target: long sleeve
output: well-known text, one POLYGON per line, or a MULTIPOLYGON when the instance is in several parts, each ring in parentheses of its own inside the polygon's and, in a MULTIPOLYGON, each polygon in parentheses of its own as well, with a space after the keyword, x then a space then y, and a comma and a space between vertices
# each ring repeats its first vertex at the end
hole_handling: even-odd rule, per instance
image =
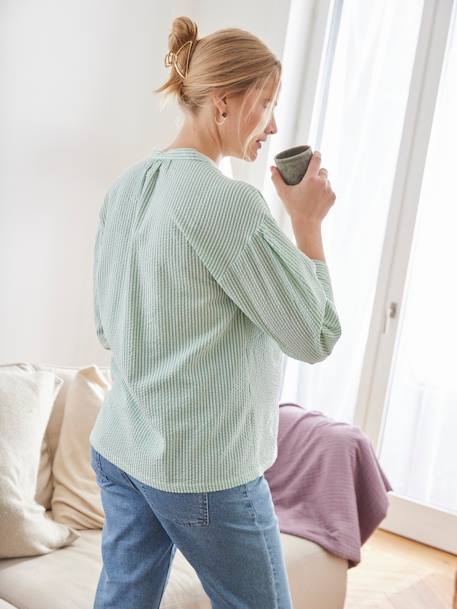
POLYGON ((105 220, 105 208, 108 201, 108 194, 106 194, 99 216, 99 223, 97 229, 95 240, 93 266, 93 305, 96 333, 99 341, 104 348, 104 349, 111 350, 110 346, 105 336, 102 324, 100 312, 100 306, 98 296, 99 259, 99 253, 102 239, 105 220))
POLYGON ((342 332, 334 301, 328 268, 324 261, 310 259, 293 244, 281 230, 271 213, 267 213, 247 243, 217 280, 221 287, 249 319, 271 336, 287 356, 312 364, 326 359, 332 351, 342 332))

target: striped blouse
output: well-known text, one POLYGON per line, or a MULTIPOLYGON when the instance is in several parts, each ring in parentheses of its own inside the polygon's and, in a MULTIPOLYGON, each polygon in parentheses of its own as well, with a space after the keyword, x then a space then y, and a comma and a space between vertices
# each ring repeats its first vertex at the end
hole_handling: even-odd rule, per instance
POLYGON ((282 354, 312 364, 327 359, 341 334, 327 263, 307 257, 283 234, 259 189, 248 183, 225 176, 213 160, 194 148, 177 148, 165 151, 154 150, 151 156, 130 166, 111 185, 101 206, 95 244, 93 271, 94 310, 97 336, 103 347, 110 350, 112 383, 98 414, 90 436, 90 444, 106 458, 143 483, 165 491, 199 492, 220 490, 247 483, 260 475, 276 461, 281 363, 282 354))

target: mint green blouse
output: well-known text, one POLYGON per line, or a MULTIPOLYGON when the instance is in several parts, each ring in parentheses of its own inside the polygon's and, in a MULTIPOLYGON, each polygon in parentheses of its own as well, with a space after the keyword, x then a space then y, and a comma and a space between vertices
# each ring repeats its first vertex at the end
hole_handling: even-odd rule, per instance
POLYGON ((91 445, 107 459, 143 483, 165 491, 184 492, 215 491, 237 486, 260 476, 276 460, 281 362, 282 354, 310 364, 326 360, 342 333, 326 262, 308 258, 283 234, 261 192, 254 185, 225 176, 210 158, 193 148, 177 148, 166 151, 155 150, 149 158, 131 165, 111 185, 101 206, 95 244, 93 272, 94 310, 97 335, 101 344, 111 352, 112 387, 106 394, 90 436, 91 445))

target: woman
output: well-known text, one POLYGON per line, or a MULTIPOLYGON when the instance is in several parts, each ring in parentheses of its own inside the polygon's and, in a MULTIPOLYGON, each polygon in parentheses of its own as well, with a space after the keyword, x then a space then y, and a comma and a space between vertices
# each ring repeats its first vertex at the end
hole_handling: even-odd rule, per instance
POLYGON ((276 514, 264 473, 277 457, 279 379, 282 353, 312 364, 327 358, 341 333, 321 241, 320 224, 335 198, 317 154, 300 184, 288 187, 277 172, 272 178, 292 221, 299 249, 282 233, 260 191, 248 183, 226 177, 217 166, 225 155, 253 161, 261 142, 277 131, 272 111, 280 85, 281 64, 260 40, 244 30, 226 29, 197 40, 197 25, 185 16, 174 19, 166 63, 172 71, 163 89, 176 95, 186 119, 172 145, 129 167, 111 186, 101 209, 94 256, 94 297, 97 334, 103 346, 112 351, 112 387, 106 395, 90 437, 92 461, 105 513, 102 541, 102 566, 94 609, 152 609, 160 606, 177 547, 193 566, 214 608, 291 608, 291 600, 276 514))

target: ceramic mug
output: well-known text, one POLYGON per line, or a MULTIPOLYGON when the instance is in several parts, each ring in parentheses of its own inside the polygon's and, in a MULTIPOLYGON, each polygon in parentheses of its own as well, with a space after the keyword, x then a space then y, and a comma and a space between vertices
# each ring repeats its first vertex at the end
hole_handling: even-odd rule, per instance
POLYGON ((294 185, 300 182, 307 170, 310 160, 313 155, 313 151, 310 145, 301 145, 283 150, 274 156, 275 163, 285 182, 290 185, 294 185))

